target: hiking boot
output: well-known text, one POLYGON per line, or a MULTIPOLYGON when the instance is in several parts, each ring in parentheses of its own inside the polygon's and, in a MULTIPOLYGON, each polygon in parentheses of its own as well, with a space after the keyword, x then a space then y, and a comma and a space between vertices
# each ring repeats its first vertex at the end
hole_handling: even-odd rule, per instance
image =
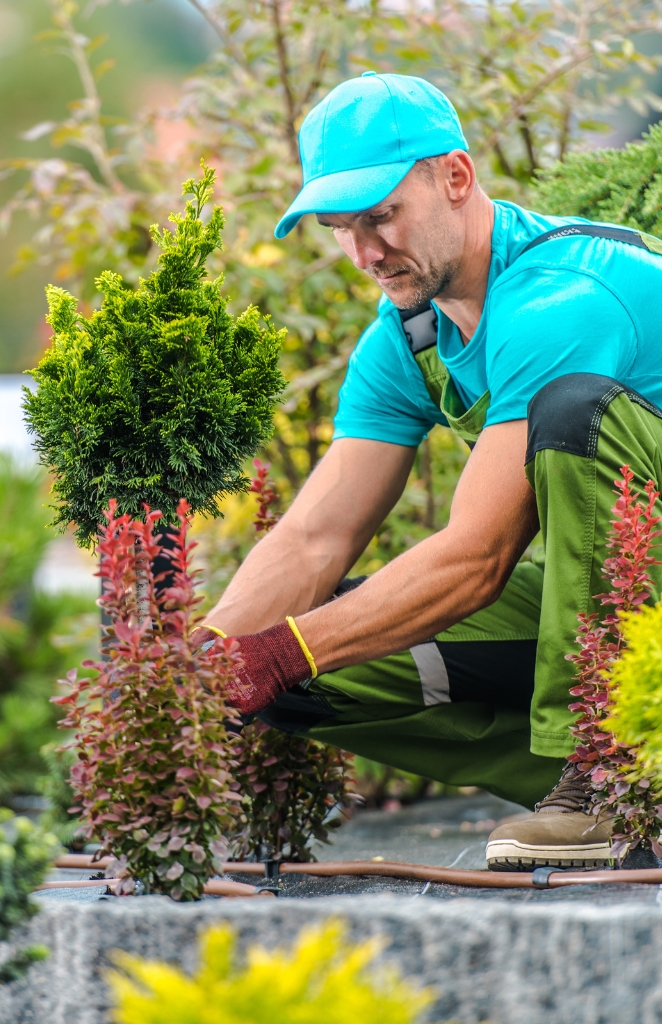
POLYGON ((536 867, 549 865, 561 868, 593 868, 610 866, 610 852, 613 817, 597 817, 590 814, 591 796, 590 780, 579 772, 574 764, 568 763, 556 787, 535 807, 535 813, 529 818, 498 826, 490 835, 486 850, 487 865, 490 870, 531 870, 536 867))

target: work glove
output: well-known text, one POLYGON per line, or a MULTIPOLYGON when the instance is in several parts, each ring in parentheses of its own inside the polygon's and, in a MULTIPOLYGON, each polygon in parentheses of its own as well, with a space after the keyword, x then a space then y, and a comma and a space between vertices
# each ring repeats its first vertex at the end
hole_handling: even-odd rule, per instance
MULTIPOLYGON (((288 616, 286 621, 255 634, 248 634, 230 637, 216 627, 200 626, 195 628, 195 644, 206 651, 217 642, 220 636, 225 644, 237 642, 242 663, 237 672, 239 686, 229 686, 227 700, 228 705, 236 709, 241 719, 247 722, 274 701, 278 695, 301 683, 317 676, 317 666, 292 616, 288 616)), ((363 583, 369 577, 363 576, 342 579, 330 600, 342 597, 363 583)))
POLYGON ((237 672, 239 686, 228 686, 227 704, 235 709, 242 717, 258 713, 274 701, 278 695, 307 680, 317 676, 317 667, 292 617, 288 617, 286 621, 258 633, 227 637, 219 630, 203 626, 196 629, 195 642, 205 651, 218 642, 236 642, 241 659, 237 672))

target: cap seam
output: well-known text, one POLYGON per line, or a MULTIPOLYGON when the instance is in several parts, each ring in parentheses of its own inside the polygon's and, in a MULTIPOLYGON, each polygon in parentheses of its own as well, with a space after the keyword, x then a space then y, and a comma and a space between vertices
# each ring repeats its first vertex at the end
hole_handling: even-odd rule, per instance
POLYGON ((400 162, 407 162, 402 159, 402 151, 401 134, 399 122, 396 112, 394 97, 388 83, 385 79, 385 76, 378 76, 384 84, 387 90, 390 99, 395 123, 398 136, 398 147, 401 158, 400 162))
MULTIPOLYGON (((324 114, 324 120, 322 128, 322 166, 325 167, 326 153, 326 122, 329 108, 330 104, 327 103, 325 107, 324 114)), ((304 181, 304 186, 308 183, 304 181)), ((303 160, 302 162, 302 169, 303 167, 303 160)), ((314 180, 313 178, 308 180, 314 180)))

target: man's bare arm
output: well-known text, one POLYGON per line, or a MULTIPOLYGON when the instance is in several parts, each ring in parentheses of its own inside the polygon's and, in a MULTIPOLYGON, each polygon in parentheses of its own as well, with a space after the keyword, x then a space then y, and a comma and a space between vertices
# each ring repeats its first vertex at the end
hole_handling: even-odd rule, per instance
POLYGON ((514 566, 539 527, 535 497, 523 471, 528 428, 525 419, 485 428, 465 467, 454 496, 448 527, 399 556, 358 588, 333 603, 297 618, 298 626, 315 659, 320 672, 385 656, 427 639, 497 599, 514 566))
POLYGON ((206 623, 232 635, 257 632, 284 620, 287 615, 300 615, 328 600, 338 583, 355 562, 402 493, 415 455, 415 448, 361 439, 342 439, 333 443, 308 480, 288 511, 270 533, 256 545, 235 575, 218 604, 206 618, 206 623))

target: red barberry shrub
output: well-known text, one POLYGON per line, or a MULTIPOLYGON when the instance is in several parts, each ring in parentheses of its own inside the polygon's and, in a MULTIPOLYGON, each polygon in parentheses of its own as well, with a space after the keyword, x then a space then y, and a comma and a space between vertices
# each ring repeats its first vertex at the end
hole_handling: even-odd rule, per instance
POLYGON ((258 721, 242 730, 236 754, 240 766, 237 775, 241 783, 244 826, 230 843, 230 856, 235 859, 248 858, 300 861, 316 860, 310 846, 312 841, 328 842, 330 833, 343 822, 342 812, 361 800, 356 791, 351 755, 341 750, 301 737, 285 734, 258 721))
MULTIPOLYGON (((312 841, 328 842, 331 831, 342 823, 342 812, 362 800, 356 793, 352 754, 303 737, 286 734, 257 721, 243 729, 236 750, 237 767, 236 776, 241 783, 243 828, 233 837, 229 853, 235 860, 251 856, 267 859, 305 861, 315 859, 310 847, 312 841)), ((253 520, 257 533, 267 533, 279 519, 271 507, 278 502, 278 494, 269 474, 269 466, 256 459, 254 465, 257 471, 249 490, 258 495, 258 508, 253 520)))
POLYGON ((193 543, 188 540, 189 505, 181 500, 178 507, 179 529, 170 532, 172 550, 166 551, 154 531, 161 513, 147 510, 144 523, 116 513, 116 503, 111 501, 99 542, 103 591, 100 603, 112 623, 104 629, 102 648, 106 660, 85 663, 95 676, 78 680, 74 671, 68 677, 69 694, 53 699, 68 710, 60 726, 76 731, 72 745, 78 753, 71 780, 77 804, 71 811, 81 813, 89 837, 98 840, 116 857, 112 872, 120 878, 118 893, 130 893, 139 879, 147 892, 167 893, 177 900, 197 899, 226 852, 222 835, 234 830, 240 796, 233 776, 234 740, 224 725, 234 712, 226 708, 225 691, 240 685, 235 674, 239 658, 234 641, 217 642, 207 653, 196 649, 192 633, 197 621, 196 571, 191 568, 193 543), (153 575, 152 565, 159 552, 171 559, 171 586, 153 575))
POLYGON ((653 586, 649 570, 652 565, 661 563, 650 553, 654 538, 662 532, 656 528, 661 518, 653 513, 659 494, 651 480, 645 486, 646 500, 643 504, 632 487, 634 475, 628 466, 622 466, 622 480, 615 481, 618 495, 607 546, 613 553, 604 563, 603 575, 611 589, 598 596, 603 604, 614 608, 601 622, 597 614, 578 616, 580 624, 577 640, 581 652, 566 656, 577 665, 578 682, 569 692, 579 700, 569 705, 570 710, 580 713, 571 731, 578 742, 575 752, 568 758, 589 776, 594 790, 592 812, 597 816, 608 814, 616 815, 612 850, 615 858, 622 859, 628 851, 643 843, 651 847, 657 856, 662 856, 659 838, 662 831, 662 791, 654 776, 643 769, 637 759, 637 748, 618 742, 608 727, 608 720, 613 701, 609 674, 626 647, 622 627, 623 615, 636 612, 650 596, 653 586))

